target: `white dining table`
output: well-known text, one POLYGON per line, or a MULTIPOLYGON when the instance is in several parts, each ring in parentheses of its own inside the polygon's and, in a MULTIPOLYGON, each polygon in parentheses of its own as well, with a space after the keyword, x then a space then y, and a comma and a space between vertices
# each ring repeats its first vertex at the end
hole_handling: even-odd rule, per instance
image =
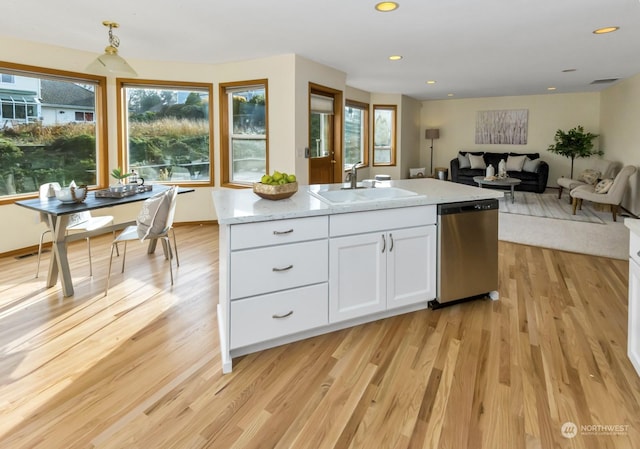
MULTIPOLYGON (((85 200, 79 203, 63 203, 56 198, 37 198, 17 201, 15 204, 38 212, 46 216, 48 225, 52 236, 52 256, 50 261, 46 283, 47 288, 55 286, 59 276, 64 297, 74 296, 74 292, 67 252, 67 246, 70 242, 117 230, 123 229, 127 226, 135 224, 134 220, 115 224, 91 231, 67 234, 66 229, 71 215, 76 213, 117 206, 146 200, 154 195, 167 190, 172 186, 157 184, 151 190, 119 198, 105 197, 96 197, 95 192, 89 192, 85 200)), ((151 240, 147 251, 151 253, 155 250, 156 240, 151 240)), ((178 194, 192 192, 194 188, 180 188, 178 194)))

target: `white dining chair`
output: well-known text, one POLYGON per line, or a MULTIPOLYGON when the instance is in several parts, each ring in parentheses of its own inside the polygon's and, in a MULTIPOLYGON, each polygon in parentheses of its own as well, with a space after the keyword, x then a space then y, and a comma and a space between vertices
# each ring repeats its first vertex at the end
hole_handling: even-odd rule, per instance
MULTIPOLYGON (((81 231, 89 232, 101 228, 114 223, 114 217, 110 215, 100 216, 93 216, 89 211, 85 211, 74 214, 70 214, 69 222, 66 228, 66 232, 81 231)), ((42 184, 39 190, 40 199, 44 199, 48 198, 49 189, 53 187, 53 191, 61 188, 58 182, 42 184)), ((35 277, 38 278, 44 238, 47 233, 52 231, 48 228, 41 234, 39 242, 37 258, 37 264, 35 277)), ((88 252, 90 272, 90 276, 92 276, 92 256, 90 238, 86 238, 88 252)), ((48 225, 46 215, 41 214, 40 219, 48 225)))
POLYGON ((165 256, 169 263, 171 286, 174 283, 172 261, 175 252, 176 266, 179 267, 179 261, 177 245, 173 224, 178 191, 178 187, 174 186, 168 190, 155 195, 145 200, 136 221, 136 225, 126 227, 112 242, 111 252, 105 290, 105 297, 108 293, 114 248, 117 252, 119 243, 124 243, 122 258, 122 268, 120 272, 124 273, 127 246, 127 242, 137 240, 141 242, 156 240, 162 240, 165 256), (169 235, 171 231, 173 242, 173 249, 169 235))

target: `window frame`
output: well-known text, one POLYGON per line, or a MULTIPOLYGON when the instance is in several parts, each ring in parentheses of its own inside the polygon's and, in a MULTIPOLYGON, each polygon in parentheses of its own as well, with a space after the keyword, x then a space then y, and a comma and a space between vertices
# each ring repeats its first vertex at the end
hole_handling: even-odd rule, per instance
MULTIPOLYGON (((0 60, 0 73, 15 76, 39 77, 63 81, 82 83, 88 82, 95 85, 95 105, 94 109, 96 152, 96 185, 90 188, 105 188, 108 184, 108 140, 107 117, 107 77, 89 74, 15 63, 0 60)), ((0 205, 12 204, 20 200, 38 197, 39 192, 0 196, 0 205)))
POLYGON ((252 183, 243 183, 231 180, 231 175, 230 164, 232 159, 231 152, 232 148, 230 142, 231 136, 230 127, 233 121, 229 111, 229 94, 228 90, 235 90, 245 88, 249 89, 253 87, 263 87, 265 92, 265 173, 269 173, 269 98, 268 79, 256 79, 251 80, 228 82, 219 84, 220 131, 220 185, 225 187, 238 188, 247 188, 251 187, 252 183))
POLYGON ((209 132, 209 181, 182 181, 178 182, 169 180, 165 181, 154 180, 153 183, 158 184, 168 184, 193 187, 210 187, 214 185, 214 148, 213 144, 214 140, 213 117, 213 85, 210 83, 144 79, 132 78, 116 78, 116 88, 117 96, 116 100, 117 112, 117 128, 118 144, 117 167, 121 167, 124 172, 129 172, 128 150, 128 138, 127 125, 128 123, 126 110, 127 106, 125 88, 137 87, 144 88, 150 88, 157 87, 158 89, 171 90, 172 87, 178 90, 189 90, 190 88, 200 90, 207 90, 209 97, 208 112, 209 116, 208 120, 209 132))
POLYGON ((383 104, 373 105, 373 133, 372 156, 372 166, 396 166, 396 153, 397 145, 396 141, 397 131, 397 105, 383 104), (391 127, 392 125, 390 140, 390 161, 383 163, 376 163, 376 114, 377 110, 392 111, 392 120, 391 127))
MULTIPOLYGON (((345 102, 345 111, 344 115, 345 121, 345 135, 343 138, 343 154, 346 154, 346 119, 347 115, 346 108, 360 109, 363 113, 362 147, 361 150, 362 162, 359 167, 369 167, 369 116, 370 104, 348 99, 345 102)), ((343 162, 344 172, 348 171, 348 169, 343 162)))

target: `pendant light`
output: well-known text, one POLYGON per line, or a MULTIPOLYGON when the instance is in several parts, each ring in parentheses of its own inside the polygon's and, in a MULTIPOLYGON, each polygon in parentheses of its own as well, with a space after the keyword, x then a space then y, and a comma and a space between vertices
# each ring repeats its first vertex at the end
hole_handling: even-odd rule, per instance
POLYGON ((105 53, 97 57, 92 63, 87 66, 87 71, 112 75, 138 76, 136 72, 123 58, 118 55, 118 49, 120 42, 119 38, 113 34, 113 28, 118 28, 120 24, 109 21, 102 21, 103 25, 109 28, 109 44, 105 49, 105 53))

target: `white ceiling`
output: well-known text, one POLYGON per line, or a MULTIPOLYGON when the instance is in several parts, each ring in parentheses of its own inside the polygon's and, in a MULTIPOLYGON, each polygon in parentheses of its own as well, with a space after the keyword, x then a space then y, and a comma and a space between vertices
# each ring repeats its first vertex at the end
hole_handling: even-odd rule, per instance
POLYGON ((293 53, 347 73, 347 85, 370 92, 404 94, 420 100, 448 98, 450 92, 457 98, 513 95, 546 94, 552 85, 557 93, 597 91, 612 85, 589 85, 594 80, 616 78, 622 79, 640 73, 640 0, 397 0, 400 6, 395 12, 381 13, 373 9, 378 0, 282 0, 275 2, 260 0, 184 0, 165 2, 154 0, 112 0, 99 2, 84 0, 2 0, 0 35, 99 53, 107 45, 107 29, 100 24, 104 20, 116 21, 122 26, 114 32, 121 40, 120 55, 127 59, 221 63, 293 53), (592 31, 603 26, 620 26, 619 32, 596 36, 592 31), (391 54, 403 55, 402 61, 388 61, 391 54), (437 80, 436 85, 426 85, 426 80, 437 80), (573 72, 562 73, 566 69, 577 69, 573 72))

